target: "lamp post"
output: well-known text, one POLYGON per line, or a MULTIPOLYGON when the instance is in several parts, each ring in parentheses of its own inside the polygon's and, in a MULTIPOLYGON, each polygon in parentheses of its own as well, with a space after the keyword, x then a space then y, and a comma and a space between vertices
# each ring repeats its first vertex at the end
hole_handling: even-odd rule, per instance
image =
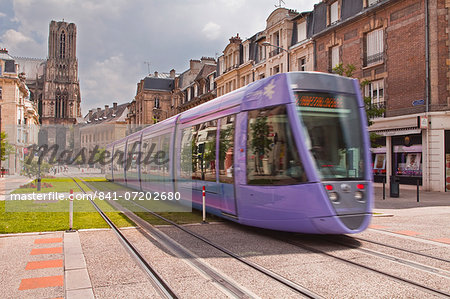
POLYGON ((282 47, 271 44, 269 42, 265 41, 264 43, 263 41, 261 45, 266 47, 269 46, 274 47, 286 52, 287 54, 287 72, 291 71, 290 70, 290 51, 283 48, 282 47))

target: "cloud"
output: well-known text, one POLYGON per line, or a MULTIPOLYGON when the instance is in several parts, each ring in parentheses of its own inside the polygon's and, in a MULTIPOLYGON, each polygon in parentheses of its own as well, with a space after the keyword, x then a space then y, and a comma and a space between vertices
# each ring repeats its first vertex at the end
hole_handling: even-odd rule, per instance
POLYGON ((35 50, 41 47, 35 40, 27 36, 20 32, 13 29, 9 29, 0 37, 0 41, 3 45, 3 47, 6 47, 13 56, 32 56, 34 52, 35 54, 39 52, 35 50))
POLYGON ((219 37, 221 28, 221 26, 213 22, 209 22, 203 27, 202 31, 205 35, 207 39, 211 40, 215 40, 219 37))
POLYGON ((2 17, 6 17, 6 14, 1 12, 0 13, 0 19, 2 17))

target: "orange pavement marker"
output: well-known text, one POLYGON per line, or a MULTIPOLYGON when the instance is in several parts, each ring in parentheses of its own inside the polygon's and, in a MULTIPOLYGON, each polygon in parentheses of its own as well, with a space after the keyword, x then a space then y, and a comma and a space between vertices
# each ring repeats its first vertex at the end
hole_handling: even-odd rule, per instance
POLYGON ((403 231, 394 231, 394 233, 404 235, 411 236, 415 236, 420 235, 420 233, 413 231, 405 230, 403 231))
POLYGON ((34 243, 37 244, 43 244, 56 243, 60 243, 64 240, 61 238, 47 238, 45 239, 35 239, 34 243))
POLYGON ((384 226, 371 224, 370 226, 369 224, 369 228, 376 229, 385 229, 388 227, 384 226))
POLYGON ((34 278, 22 279, 21 283, 19 287, 19 290, 26 290, 40 288, 50 287, 63 286, 64 282, 63 276, 59 276, 55 276, 43 277, 34 278))
POLYGON ((59 260, 52 260, 38 261, 28 262, 28 263, 25 269, 27 270, 31 270, 49 268, 58 268, 63 267, 63 260, 61 259, 57 259, 59 260))
POLYGON ((61 247, 53 247, 49 248, 44 248, 32 249, 31 254, 32 255, 49 254, 58 254, 63 252, 63 248, 61 247))
POLYGON ((443 243, 450 244, 450 238, 440 238, 438 239, 433 239, 432 241, 440 242, 443 243))

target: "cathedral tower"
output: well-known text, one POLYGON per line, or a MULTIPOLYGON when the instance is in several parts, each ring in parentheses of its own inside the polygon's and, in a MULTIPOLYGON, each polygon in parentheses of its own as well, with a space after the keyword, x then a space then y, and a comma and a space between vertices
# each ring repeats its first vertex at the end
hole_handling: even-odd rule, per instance
POLYGON ((49 28, 48 47, 48 57, 45 70, 44 78, 44 95, 42 100, 39 104, 39 109, 42 124, 72 124, 76 123, 76 118, 81 116, 81 111, 80 106, 81 100, 78 76, 78 64, 76 56, 76 33, 77 35, 76 25, 73 23, 51 21, 49 28))

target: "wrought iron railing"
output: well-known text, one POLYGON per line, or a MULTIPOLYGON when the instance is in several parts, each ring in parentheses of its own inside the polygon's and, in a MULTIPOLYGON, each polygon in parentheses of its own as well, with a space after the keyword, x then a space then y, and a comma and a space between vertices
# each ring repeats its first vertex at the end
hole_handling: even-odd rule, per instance
POLYGON ((365 66, 376 63, 381 62, 384 60, 384 53, 382 52, 376 54, 368 56, 365 57, 365 66))

